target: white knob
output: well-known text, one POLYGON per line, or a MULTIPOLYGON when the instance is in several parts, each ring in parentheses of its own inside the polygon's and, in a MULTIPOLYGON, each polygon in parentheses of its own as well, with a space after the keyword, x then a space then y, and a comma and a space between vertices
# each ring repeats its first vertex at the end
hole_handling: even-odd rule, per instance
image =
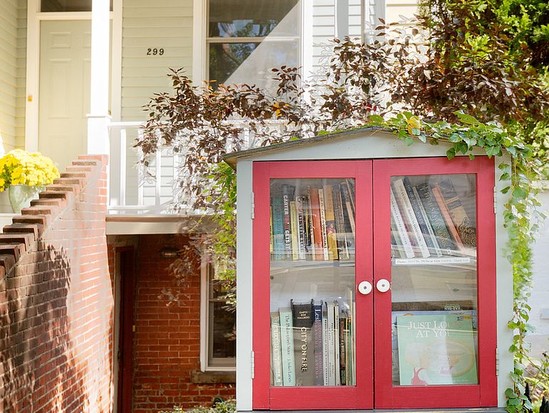
POLYGON ((384 279, 377 280, 376 287, 378 291, 383 293, 389 291, 390 287, 390 283, 388 280, 384 279))
POLYGON ((366 295, 367 295, 372 292, 372 290, 373 288, 371 283, 367 281, 363 281, 358 284, 358 290, 361 294, 366 295))

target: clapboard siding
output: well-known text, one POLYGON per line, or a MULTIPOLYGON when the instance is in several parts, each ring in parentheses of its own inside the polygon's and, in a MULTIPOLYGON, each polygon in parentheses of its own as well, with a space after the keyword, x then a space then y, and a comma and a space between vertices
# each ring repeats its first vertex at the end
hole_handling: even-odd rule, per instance
POLYGON ((124 2, 123 21, 122 64, 122 117, 124 121, 141 120, 145 117, 142 108, 153 94, 170 89, 170 82, 167 74, 170 68, 184 67, 187 72, 191 74, 192 52, 192 0, 133 0, 124 2), (146 53, 148 48, 164 49, 163 55, 150 56, 146 53))
POLYGON ((2 140, 0 148, 0 152, 6 151, 12 148, 15 143, 16 94, 17 92, 17 0, 4 0, 0 2, 0 136, 2 140))
POLYGON ((16 138, 15 143, 15 147, 24 147, 25 143, 25 121, 26 99, 26 58, 27 48, 26 44, 27 40, 27 0, 17 0, 18 7, 17 16, 17 52, 16 57, 17 61, 16 82, 16 107, 15 134, 16 138))
POLYGON ((386 19, 387 23, 396 22, 400 22, 404 19, 410 19, 414 17, 418 10, 417 6, 417 2, 413 0, 386 0, 386 19))

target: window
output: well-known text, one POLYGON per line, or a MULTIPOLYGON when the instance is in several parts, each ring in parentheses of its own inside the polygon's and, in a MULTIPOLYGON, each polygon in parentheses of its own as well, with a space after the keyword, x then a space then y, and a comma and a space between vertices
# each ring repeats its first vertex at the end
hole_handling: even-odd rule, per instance
POLYGON ((236 362, 236 342, 235 338, 236 322, 236 312, 227 306, 224 296, 227 292, 227 285, 222 281, 215 279, 215 273, 213 265, 206 263, 202 269, 202 304, 201 324, 202 328, 201 347, 202 356, 201 361, 203 371, 210 370, 234 370, 236 362))
POLYGON ((284 65, 299 66, 300 44, 300 8, 297 0, 208 0, 208 15, 206 40, 207 46, 208 80, 215 80, 217 84, 226 83, 244 83, 267 87, 270 76, 270 69, 284 65))
MULTIPOLYGON (((92 11, 92 0, 41 0, 41 12, 88 12, 92 11)), ((112 0, 110 2, 110 9, 112 12, 113 5, 112 0)))

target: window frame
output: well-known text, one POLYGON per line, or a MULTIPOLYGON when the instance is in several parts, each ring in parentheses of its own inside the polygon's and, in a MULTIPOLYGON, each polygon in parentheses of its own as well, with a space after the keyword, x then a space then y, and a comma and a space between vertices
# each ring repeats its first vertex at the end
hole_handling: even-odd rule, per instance
POLYGON ((243 43, 256 43, 260 44, 264 41, 273 42, 297 42, 299 50, 298 53, 298 67, 303 66, 304 54, 304 26, 306 13, 304 8, 306 1, 302 0, 297 0, 301 7, 299 19, 300 23, 299 33, 295 36, 276 36, 256 37, 210 37, 208 32, 209 24, 209 0, 193 0, 193 24, 194 28, 193 49, 193 64, 192 77, 194 85, 202 85, 205 81, 209 80, 209 65, 208 52, 210 44, 243 43))
MULTIPOLYGON (((236 371, 236 356, 233 358, 214 358, 210 359, 211 332, 210 328, 212 315, 210 311, 210 279, 214 271, 209 256, 205 255, 202 257, 201 270, 201 280, 200 321, 200 363, 201 371, 205 372, 210 371, 217 371, 232 372, 236 371), (215 363, 216 359, 220 364, 215 363)), ((235 323, 236 321, 236 313, 235 315, 235 323)))

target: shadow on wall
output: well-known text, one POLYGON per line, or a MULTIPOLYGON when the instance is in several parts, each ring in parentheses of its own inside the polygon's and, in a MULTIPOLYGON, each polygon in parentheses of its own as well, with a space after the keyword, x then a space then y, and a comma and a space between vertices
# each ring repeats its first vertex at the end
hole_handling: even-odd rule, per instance
POLYGON ((83 368, 75 363, 70 334, 69 316, 67 307, 71 276, 71 267, 65 252, 49 246, 44 250, 29 254, 33 259, 20 261, 0 282, 0 411, 9 412, 31 412, 40 410, 50 412, 69 412, 84 411, 89 402, 85 389, 83 368))

